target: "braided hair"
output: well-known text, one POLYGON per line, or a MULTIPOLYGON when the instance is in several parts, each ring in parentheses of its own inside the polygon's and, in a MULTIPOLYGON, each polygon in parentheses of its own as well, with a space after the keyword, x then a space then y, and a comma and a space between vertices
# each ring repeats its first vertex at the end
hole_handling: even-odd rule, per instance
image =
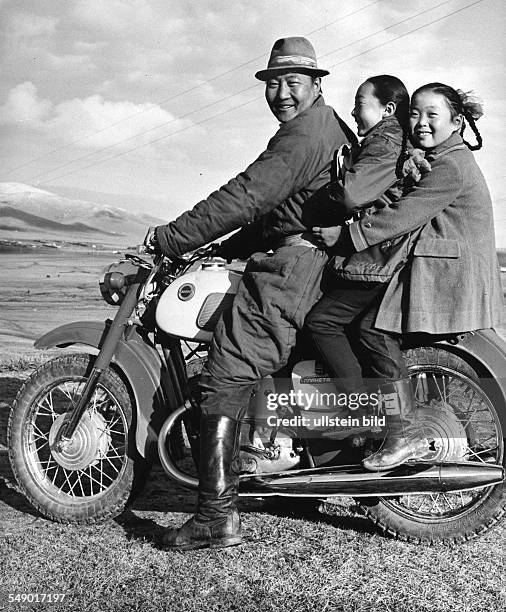
POLYGON ((396 164, 396 174, 398 178, 402 178, 402 170, 404 162, 407 158, 407 146, 409 134, 409 95, 405 86, 401 80, 394 76, 388 75, 378 75, 366 79, 366 81, 372 84, 374 88, 374 95, 384 107, 390 102, 394 102, 396 106, 395 115, 402 129, 403 135, 401 148, 401 152, 396 164))
POLYGON ((482 137, 478 130, 475 121, 483 114, 481 108, 477 113, 474 105, 467 100, 467 94, 442 83, 434 82, 422 86, 413 93, 412 98, 424 91, 432 91, 443 96, 450 111, 452 119, 461 114, 464 118, 460 131, 460 135, 463 136, 467 121, 476 138, 476 144, 472 145, 463 138, 464 143, 472 152, 481 149, 483 142, 482 137))

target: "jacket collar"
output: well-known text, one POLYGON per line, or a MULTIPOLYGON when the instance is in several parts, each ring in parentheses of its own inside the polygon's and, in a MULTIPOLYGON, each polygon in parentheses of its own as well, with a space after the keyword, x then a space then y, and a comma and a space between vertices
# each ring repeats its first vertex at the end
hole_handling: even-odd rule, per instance
POLYGON ((426 150, 426 157, 429 156, 433 157, 435 156, 439 156, 445 153, 448 149, 452 149, 460 145, 465 146, 462 138, 458 132, 454 132, 449 138, 435 147, 431 149, 426 150))
POLYGON ((382 134, 386 132, 393 137, 398 136, 399 144, 402 140, 402 129, 400 125, 396 116, 392 115, 383 119, 372 128, 363 138, 362 143, 372 137, 378 134, 382 134))
POLYGON ((315 100, 311 108, 314 107, 318 107, 326 105, 323 97, 322 94, 319 94, 318 98, 315 100))

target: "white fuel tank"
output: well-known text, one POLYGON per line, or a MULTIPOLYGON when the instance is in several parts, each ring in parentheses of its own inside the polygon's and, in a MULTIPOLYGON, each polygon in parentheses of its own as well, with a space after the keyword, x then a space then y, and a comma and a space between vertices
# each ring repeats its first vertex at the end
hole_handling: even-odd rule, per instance
POLYGON ((225 268, 223 264, 210 261, 205 263, 198 269, 182 276, 169 285, 160 298, 156 311, 156 322, 160 329, 171 335, 192 341, 205 342, 210 342, 216 324, 222 312, 231 306, 234 297, 242 274, 225 268))

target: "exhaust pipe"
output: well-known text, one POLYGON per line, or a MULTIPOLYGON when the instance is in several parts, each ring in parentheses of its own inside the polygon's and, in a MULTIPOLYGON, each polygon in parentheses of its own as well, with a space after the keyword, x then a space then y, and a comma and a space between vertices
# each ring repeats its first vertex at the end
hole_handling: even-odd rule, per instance
POLYGON ((168 450, 166 443, 166 439, 173 426, 184 413, 192 407, 188 400, 184 404, 170 415, 164 423, 159 433, 158 440, 158 451, 161 463, 163 468, 172 479, 186 488, 193 489, 197 489, 199 480, 181 471, 173 461, 168 450))
MULTIPOLYGON (((470 490, 498 484, 504 481, 504 470, 501 466, 475 462, 459 462, 435 464, 419 462, 406 464, 384 472, 364 472, 362 465, 335 466, 305 469, 265 474, 247 474, 240 477, 239 495, 260 497, 273 496, 302 497, 325 497, 334 495, 360 497, 375 496, 394 496, 408 493, 451 492, 470 490)), ((186 488, 198 489, 198 479, 181 471, 173 461, 166 444, 166 439, 175 422, 192 406, 187 402, 168 417, 160 431, 158 439, 158 449, 161 463, 164 469, 171 478, 186 488)))
POLYGON ((357 497, 372 496, 394 496, 408 493, 451 492, 470 490, 501 483, 504 479, 504 471, 501 466, 470 462, 436 464, 420 463, 406 464, 391 470, 379 473, 365 472, 360 465, 316 468, 261 475, 241 476, 239 494, 246 496, 268 496, 275 495, 282 496, 319 497, 336 495, 357 497))

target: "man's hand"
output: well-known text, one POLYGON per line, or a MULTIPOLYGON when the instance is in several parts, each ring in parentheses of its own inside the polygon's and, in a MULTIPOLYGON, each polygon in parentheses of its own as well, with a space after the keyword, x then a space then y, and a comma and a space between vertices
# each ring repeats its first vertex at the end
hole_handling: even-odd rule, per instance
POLYGON ((342 230, 342 226, 335 226, 331 227, 313 227, 312 230, 315 240, 320 247, 328 248, 334 246, 338 240, 342 230))
POLYGON ((159 245, 156 236, 156 227, 151 225, 148 230, 143 242, 143 245, 147 254, 159 254, 161 253, 159 245))

